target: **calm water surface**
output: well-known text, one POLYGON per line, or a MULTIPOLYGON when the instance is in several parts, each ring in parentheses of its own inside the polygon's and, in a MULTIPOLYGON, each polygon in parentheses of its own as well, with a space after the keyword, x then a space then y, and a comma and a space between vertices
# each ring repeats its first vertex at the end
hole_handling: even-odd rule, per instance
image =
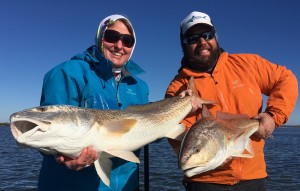
MULTIPOLYGON (((290 128, 279 128, 274 133, 275 140, 267 140, 265 150, 267 169, 269 176, 267 184, 267 190, 270 191, 300 191, 300 150, 298 145, 300 134, 300 128, 288 127, 290 128)), ((0 151, 1 155, 0 160, 0 191, 25 191, 36 190, 37 184, 37 179, 42 158, 38 152, 32 149, 19 148, 13 138, 8 127, 0 127, 0 151)), ((174 191, 180 191, 184 189, 181 183, 182 179, 182 174, 177 167, 177 160, 175 155, 172 151, 166 140, 163 140, 158 143, 153 143, 149 145, 150 175, 150 190, 153 191, 159 190, 174 191)), ((144 190, 143 171, 143 160, 141 160, 140 177, 140 190, 144 190)), ((143 151, 142 153, 141 159, 143 156, 143 151)))

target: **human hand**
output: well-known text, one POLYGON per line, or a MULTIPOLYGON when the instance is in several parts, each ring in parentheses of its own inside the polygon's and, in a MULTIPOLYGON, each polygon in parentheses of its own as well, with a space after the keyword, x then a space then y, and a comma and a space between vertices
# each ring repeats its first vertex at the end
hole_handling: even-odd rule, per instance
MULTIPOLYGON (((191 112, 195 112, 197 109, 202 108, 202 104, 201 100, 197 99, 199 98, 193 97, 191 100, 192 104, 192 108, 191 112)), ((189 90, 186 90, 180 93, 179 96, 182 98, 186 96, 191 96, 193 94, 191 89, 187 89, 189 90)))
POLYGON ((271 116, 269 114, 265 113, 260 113, 252 118, 260 120, 259 121, 259 126, 258 130, 255 134, 259 137, 262 138, 266 138, 271 136, 275 128, 275 123, 271 116))
POLYGON ((80 170, 92 164, 97 160, 98 156, 97 152, 91 146, 88 147, 83 149, 79 157, 75 159, 72 159, 68 157, 61 155, 56 157, 56 161, 61 164, 65 165, 70 169, 76 170, 80 170))
POLYGON ((186 96, 191 96, 193 94, 191 89, 187 89, 189 90, 186 90, 180 93, 179 96, 182 98, 186 96))

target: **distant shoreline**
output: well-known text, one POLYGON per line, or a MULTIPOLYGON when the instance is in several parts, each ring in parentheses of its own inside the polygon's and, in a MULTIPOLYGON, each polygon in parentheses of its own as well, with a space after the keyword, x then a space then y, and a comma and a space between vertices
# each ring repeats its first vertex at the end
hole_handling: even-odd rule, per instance
POLYGON ((281 125, 283 126, 279 126, 283 128, 288 127, 300 127, 300 125, 281 125))
POLYGON ((9 126, 11 124, 9 123, 0 123, 0 127, 3 126, 9 126))

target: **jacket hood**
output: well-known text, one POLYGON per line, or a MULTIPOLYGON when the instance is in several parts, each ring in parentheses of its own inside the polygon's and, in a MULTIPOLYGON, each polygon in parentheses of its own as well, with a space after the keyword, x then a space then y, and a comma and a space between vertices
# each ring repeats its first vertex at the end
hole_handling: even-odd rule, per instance
POLYGON ((133 36, 135 40, 134 45, 133 45, 131 54, 128 59, 128 61, 131 57, 133 53, 136 43, 136 37, 134 29, 131 23, 127 18, 123 16, 118 14, 113 14, 115 15, 111 15, 105 18, 100 22, 97 32, 95 40, 96 47, 98 47, 100 51, 103 44, 102 42, 104 35, 104 34, 108 27, 112 24, 117 20, 119 19, 123 19, 127 20, 131 27, 133 32, 133 36))

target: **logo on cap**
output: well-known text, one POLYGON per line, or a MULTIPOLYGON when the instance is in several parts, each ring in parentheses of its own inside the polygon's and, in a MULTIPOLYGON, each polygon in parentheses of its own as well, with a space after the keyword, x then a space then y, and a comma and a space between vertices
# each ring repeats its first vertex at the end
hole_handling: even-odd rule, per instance
POLYGON ((199 19, 204 18, 205 20, 206 16, 199 16, 195 17, 194 14, 191 19, 189 19, 187 23, 192 22, 197 19, 199 19))

